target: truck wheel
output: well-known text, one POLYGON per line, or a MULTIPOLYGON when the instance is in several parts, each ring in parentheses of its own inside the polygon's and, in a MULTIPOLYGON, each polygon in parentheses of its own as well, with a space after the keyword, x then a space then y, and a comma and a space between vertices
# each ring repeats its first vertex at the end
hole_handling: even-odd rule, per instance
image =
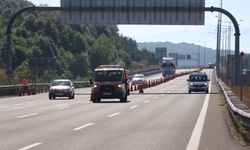
POLYGON ((191 90, 188 90, 188 93, 191 94, 191 90))

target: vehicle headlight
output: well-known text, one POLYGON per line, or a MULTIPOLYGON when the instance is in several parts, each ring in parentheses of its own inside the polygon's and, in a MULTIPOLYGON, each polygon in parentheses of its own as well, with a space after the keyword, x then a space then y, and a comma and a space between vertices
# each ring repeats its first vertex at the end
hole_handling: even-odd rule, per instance
POLYGON ((192 83, 190 83, 190 85, 195 85, 192 83))
POLYGON ((69 92, 69 89, 64 89, 64 92, 69 92))
POLYGON ((120 88, 123 86, 120 84, 116 85, 120 88))
POLYGON ((95 84, 92 86, 95 88, 99 87, 95 84))
POLYGON ((207 85, 207 83, 204 83, 204 85, 207 85))

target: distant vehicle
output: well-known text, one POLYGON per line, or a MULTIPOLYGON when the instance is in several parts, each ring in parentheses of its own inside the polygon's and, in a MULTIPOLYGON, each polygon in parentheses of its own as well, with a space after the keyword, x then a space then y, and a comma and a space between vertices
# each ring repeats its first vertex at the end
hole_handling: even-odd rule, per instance
POLYGON ((90 79, 90 84, 92 85, 91 92, 91 96, 90 100, 94 102, 94 103, 99 102, 103 97, 104 99, 111 98, 119 98, 121 102, 126 102, 127 100, 127 96, 131 94, 130 93, 128 83, 128 75, 127 75, 125 67, 122 67, 118 65, 101 65, 95 69, 94 74, 94 80, 90 79))
POLYGON ((70 99, 74 99, 75 97, 75 93, 74 86, 71 80, 65 79, 56 79, 58 80, 54 80, 51 85, 49 89, 49 99, 55 99, 57 97, 68 97, 70 99))
POLYGON ((188 83, 188 93, 191 93, 193 91, 206 91, 204 92, 209 93, 209 83, 207 83, 211 80, 209 80, 207 74, 204 72, 194 72, 189 75, 189 79, 187 79, 188 83))
POLYGON ((142 74, 135 74, 132 79, 132 84, 135 85, 140 84, 144 84, 146 81, 145 76, 142 74))
POLYGON ((215 66, 215 64, 213 63, 209 63, 208 65, 208 69, 209 68, 213 69, 215 66))
POLYGON ((165 57, 163 57, 163 61, 161 65, 162 73, 163 77, 166 77, 168 75, 174 75, 176 71, 175 63, 174 58, 170 57, 169 58, 165 57))

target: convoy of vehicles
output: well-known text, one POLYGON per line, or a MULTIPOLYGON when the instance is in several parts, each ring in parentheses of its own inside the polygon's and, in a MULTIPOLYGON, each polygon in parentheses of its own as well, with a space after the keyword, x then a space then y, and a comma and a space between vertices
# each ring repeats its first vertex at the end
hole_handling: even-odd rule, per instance
POLYGON ((131 85, 132 84, 133 85, 137 85, 144 84, 146 81, 145 76, 142 74, 135 74, 132 79, 131 85))
POLYGON ((98 102, 102 99, 111 98, 116 98, 120 99, 121 102, 126 102, 127 100, 127 96, 130 95, 129 87, 128 82, 128 76, 125 67, 124 67, 117 65, 99 65, 94 71, 94 76, 93 81, 91 78, 90 81, 91 86, 92 84, 91 93, 91 98, 90 98, 94 103, 98 102))
POLYGON ((174 59, 172 57, 166 58, 168 57, 163 57, 163 61, 161 65, 162 73, 163 77, 165 77, 169 75, 174 75, 176 70, 175 63, 174 59))
POLYGON ((58 80, 54 80, 51 85, 49 89, 49 99, 55 99, 57 97, 68 97, 70 99, 74 99, 75 97, 75 91, 73 83, 72 84, 71 80, 65 79, 56 79, 58 80))
POLYGON ((188 80, 187 78, 188 84, 188 93, 191 93, 193 91, 206 91, 204 92, 209 93, 209 83, 210 79, 209 81, 207 74, 204 72, 194 72, 190 74, 188 80))

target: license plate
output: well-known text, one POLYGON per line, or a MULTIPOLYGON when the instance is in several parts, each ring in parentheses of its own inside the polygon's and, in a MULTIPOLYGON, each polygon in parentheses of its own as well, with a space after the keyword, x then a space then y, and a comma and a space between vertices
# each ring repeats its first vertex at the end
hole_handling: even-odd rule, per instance
POLYGON ((111 95, 111 93, 103 93, 103 95, 107 96, 111 95))
POLYGON ((61 96, 64 94, 62 93, 56 93, 56 95, 61 96))

